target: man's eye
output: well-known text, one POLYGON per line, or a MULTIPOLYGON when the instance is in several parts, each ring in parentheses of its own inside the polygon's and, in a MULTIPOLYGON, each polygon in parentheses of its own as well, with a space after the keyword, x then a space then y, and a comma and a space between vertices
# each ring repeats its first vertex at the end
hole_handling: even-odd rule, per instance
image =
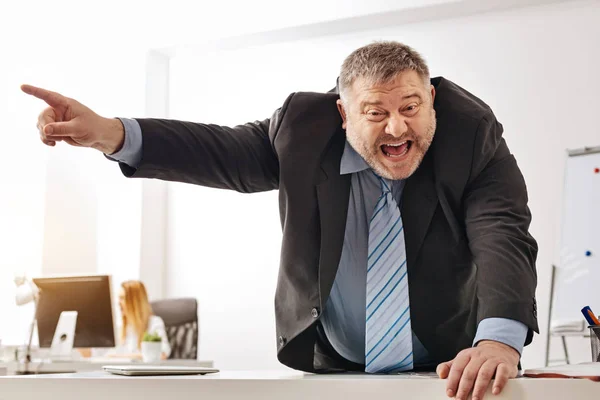
POLYGON ((367 116, 372 120, 379 121, 385 118, 385 113, 380 111, 375 110, 371 110, 367 112, 367 116))
POLYGON ((404 113, 410 115, 415 115, 418 110, 418 105, 416 104, 411 104, 404 109, 404 113))

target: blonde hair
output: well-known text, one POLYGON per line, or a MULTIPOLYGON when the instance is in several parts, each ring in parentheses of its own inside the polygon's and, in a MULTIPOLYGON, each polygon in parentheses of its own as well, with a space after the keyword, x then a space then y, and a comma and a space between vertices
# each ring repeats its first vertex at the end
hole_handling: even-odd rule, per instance
POLYGON ((132 326, 137 335, 138 348, 139 348, 144 334, 147 329, 150 317, 153 313, 148 298, 146 289, 144 285, 141 281, 133 280, 122 282, 121 286, 124 291, 124 299, 125 305, 122 316, 121 340, 124 342, 128 326, 132 326))

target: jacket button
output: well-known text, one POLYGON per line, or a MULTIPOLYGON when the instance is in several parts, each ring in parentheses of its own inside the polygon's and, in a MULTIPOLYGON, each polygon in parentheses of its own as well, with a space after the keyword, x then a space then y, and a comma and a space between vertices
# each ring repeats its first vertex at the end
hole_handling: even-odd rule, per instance
POLYGON ((311 314, 313 318, 317 318, 319 315, 319 309, 315 307, 316 308, 312 308, 311 313, 311 314))
POLYGON ((282 337, 284 336, 279 336, 278 341, 280 346, 281 346, 285 345, 286 341, 286 338, 282 337))

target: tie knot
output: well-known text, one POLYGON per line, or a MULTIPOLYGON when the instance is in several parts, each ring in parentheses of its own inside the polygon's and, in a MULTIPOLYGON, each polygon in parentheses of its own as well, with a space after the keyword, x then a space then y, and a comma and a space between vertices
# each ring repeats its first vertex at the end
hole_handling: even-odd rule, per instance
POLYGON ((382 196, 384 196, 391 193, 391 182, 387 182, 385 179, 378 175, 373 171, 373 173, 380 183, 382 194, 382 196))
POLYGON ((388 190, 383 192, 383 196, 387 197, 386 198, 386 201, 390 204, 395 204, 395 201, 393 197, 392 192, 388 190))
POLYGON ((386 195, 391 194, 391 185, 382 178, 378 178, 380 179, 382 194, 382 195, 386 195))

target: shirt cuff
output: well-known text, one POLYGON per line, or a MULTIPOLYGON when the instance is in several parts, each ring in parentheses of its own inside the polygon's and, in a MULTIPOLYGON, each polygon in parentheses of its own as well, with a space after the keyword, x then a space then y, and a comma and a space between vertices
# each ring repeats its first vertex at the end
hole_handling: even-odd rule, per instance
POLYGON ((140 125, 135 119, 123 118, 118 118, 124 126, 124 130, 125 136, 122 148, 117 152, 106 156, 107 158, 121 162, 133 168, 138 168, 142 158, 142 134, 140 125))
POLYGON ((472 346, 476 346, 479 341, 487 340, 497 341, 512 347, 522 355, 522 353, 527 335, 528 327, 524 324, 515 320, 503 318, 486 318, 479 323, 476 335, 472 346))

